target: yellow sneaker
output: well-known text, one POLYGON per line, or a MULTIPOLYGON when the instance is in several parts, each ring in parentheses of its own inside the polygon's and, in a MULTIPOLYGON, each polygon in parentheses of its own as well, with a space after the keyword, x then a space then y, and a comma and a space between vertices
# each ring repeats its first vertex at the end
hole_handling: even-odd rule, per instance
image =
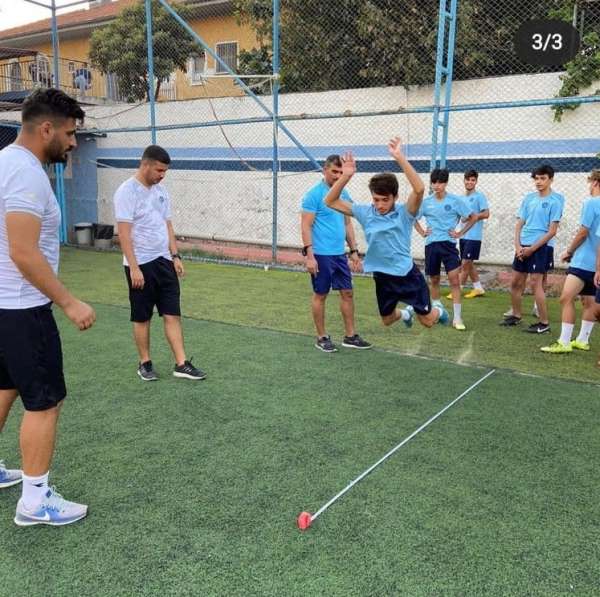
POLYGON ((541 352, 556 354, 566 354, 572 352, 573 348, 572 348, 571 344, 563 344, 559 340, 548 346, 544 346, 540 348, 541 352))
POLYGON ((473 289, 465 295, 464 298, 469 299, 478 297, 483 296, 485 295, 485 291, 482 289, 473 289))
POLYGON ((449 300, 452 300, 453 296, 452 298, 452 293, 448 293, 445 298, 449 300))
POLYGON ((572 340, 570 344, 573 349, 585 351, 589 351, 590 349, 590 344, 588 343, 581 342, 576 340, 572 340))
POLYGON ((466 330, 466 327, 462 321, 457 321, 459 322, 453 322, 453 328, 459 331, 463 331, 466 330))

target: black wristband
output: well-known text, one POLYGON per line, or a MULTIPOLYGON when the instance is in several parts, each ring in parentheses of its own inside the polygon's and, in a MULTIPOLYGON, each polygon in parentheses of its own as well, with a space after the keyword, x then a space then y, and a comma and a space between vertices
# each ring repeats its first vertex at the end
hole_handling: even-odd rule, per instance
POLYGON ((176 254, 172 254, 172 258, 174 259, 176 258, 181 260, 182 259, 180 254, 178 253, 174 253, 176 254))
POLYGON ((349 255, 355 254, 353 253, 359 254, 359 253, 358 249, 352 249, 349 251, 349 255))

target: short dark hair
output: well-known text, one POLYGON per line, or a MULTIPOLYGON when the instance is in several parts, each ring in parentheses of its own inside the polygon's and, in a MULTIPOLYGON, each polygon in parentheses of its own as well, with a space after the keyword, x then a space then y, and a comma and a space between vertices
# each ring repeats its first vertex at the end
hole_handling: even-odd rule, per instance
POLYGON ((334 165, 338 167, 342 167, 342 163, 341 158, 339 154, 332 154, 326 157, 324 164, 324 168, 326 168, 332 165, 334 165))
POLYGON ((393 195, 395 198, 398 194, 398 180, 395 174, 387 172, 373 175, 369 181, 368 186, 371 193, 379 195, 393 195))
POLYGON ((25 124, 47 119, 51 120, 73 118, 83 123, 85 113, 79 105, 77 101, 59 89, 49 88, 39 88, 32 92, 23 102, 21 114, 23 123, 25 124))
POLYGON ((447 183, 449 179, 449 173, 448 169, 444 168, 435 168, 430 174, 430 182, 433 183, 439 182, 442 183, 447 183))
POLYGON ((536 176, 540 176, 547 175, 550 179, 554 179, 554 174, 555 172, 553 167, 548 164, 543 164, 533 170, 531 174, 531 178, 535 178, 536 176))
POLYGON ((470 178, 474 178, 478 179, 479 174, 478 173, 475 169, 468 169, 464 174, 464 179, 470 178))
POLYGON ((144 151, 142 156, 142 160, 152 160, 160 162, 169 166, 171 159, 168 153, 165 149, 160 146, 156 145, 149 145, 144 151))

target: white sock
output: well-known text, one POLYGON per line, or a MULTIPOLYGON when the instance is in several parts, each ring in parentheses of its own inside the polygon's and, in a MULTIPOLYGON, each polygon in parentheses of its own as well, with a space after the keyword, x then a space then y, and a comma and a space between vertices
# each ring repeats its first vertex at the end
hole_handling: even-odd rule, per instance
POLYGON ((473 283, 473 288, 477 290, 483 290, 483 289, 482 285, 480 281, 478 281, 473 283))
POLYGON ((581 324, 581 328, 577 340, 579 342, 585 343, 587 344, 593 328, 595 321, 590 321, 582 320, 581 324))
POLYGON ((567 345, 570 343, 574 327, 574 324, 562 322, 561 327, 561 334, 559 340, 563 345, 567 345))
POLYGON ((42 501, 48 490, 48 479, 49 473, 47 472, 46 474, 35 477, 31 477, 24 474, 22 476, 22 499, 24 504, 27 509, 31 510, 37 507, 42 501))
POLYGON ((453 304, 453 321, 455 322, 462 321, 461 314, 461 305, 460 303, 456 304, 457 303, 453 304))
POLYGON ((400 312, 402 322, 403 321, 407 321, 411 319, 411 317, 409 311, 405 309, 401 309, 400 312))

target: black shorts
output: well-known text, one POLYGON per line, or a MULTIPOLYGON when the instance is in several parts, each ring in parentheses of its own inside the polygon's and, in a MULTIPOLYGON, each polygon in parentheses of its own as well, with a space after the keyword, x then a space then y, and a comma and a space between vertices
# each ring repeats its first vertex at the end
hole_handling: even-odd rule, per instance
MULTIPOLYGON (((524 260, 520 260, 515 256, 512 266, 513 270, 521 273, 538 274, 543 274, 547 272, 550 264, 549 258, 548 245, 543 245, 531 255, 524 260)), ((522 248, 528 248, 524 244, 522 248)))
POLYGON ((479 259, 481 246, 481 241, 477 240, 462 239, 462 237, 459 241, 460 255, 462 260, 466 260, 475 261, 479 259))
POLYGON ((413 267, 405 276, 397 276, 375 271, 373 275, 375 281, 378 306, 380 315, 385 316, 392 314, 396 308, 397 304, 401 302, 412 306, 417 314, 426 315, 431 311, 431 306, 429 289, 423 275, 415 264, 413 267))
POLYGON ((445 241, 436 241, 425 246, 425 271, 427 276, 438 276, 441 272, 441 266, 443 262, 446 274, 460 267, 461 262, 455 242, 445 241))
POLYGON ((64 379, 62 350, 59 332, 51 308, 51 302, 45 305, 27 309, 0 309, 0 390, 16 389, 22 400, 25 410, 32 411, 43 411, 54 407, 66 397, 66 388, 64 379))
POLYGON ((125 273, 129 289, 129 297, 131 309, 131 322, 148 322, 152 317, 155 305, 160 316, 167 315, 180 316, 180 288, 177 274, 173 262, 163 257, 160 257, 152 261, 139 265, 144 277, 144 289, 133 289, 131 283, 130 267, 125 266, 125 273))
POLYGON ((579 295, 584 296, 595 296, 597 290, 594 284, 594 278, 595 272, 573 267, 569 267, 567 271, 567 275, 572 275, 576 277, 581 280, 584 284, 583 288, 579 293, 579 295))

